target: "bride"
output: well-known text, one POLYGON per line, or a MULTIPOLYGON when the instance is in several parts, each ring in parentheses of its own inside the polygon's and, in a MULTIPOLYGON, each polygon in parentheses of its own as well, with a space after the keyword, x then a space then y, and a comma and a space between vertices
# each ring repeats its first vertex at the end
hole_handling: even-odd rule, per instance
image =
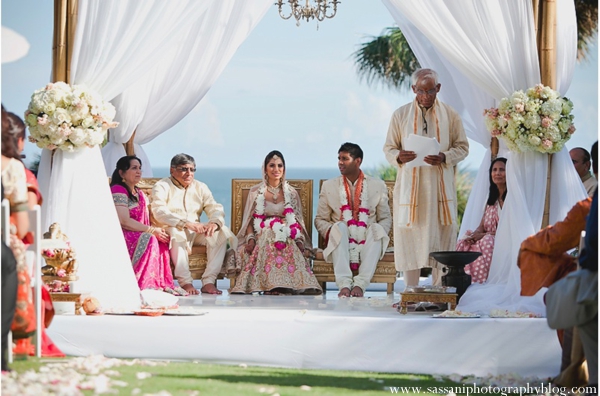
POLYGON ((237 266, 240 270, 235 286, 230 293, 241 293, 264 292, 268 294, 320 294, 322 290, 313 274, 305 254, 310 252, 311 244, 303 219, 299 196, 296 190, 285 181, 285 159, 279 151, 271 151, 265 158, 263 166, 263 177, 264 181, 250 189, 243 215, 242 226, 238 235, 237 266))

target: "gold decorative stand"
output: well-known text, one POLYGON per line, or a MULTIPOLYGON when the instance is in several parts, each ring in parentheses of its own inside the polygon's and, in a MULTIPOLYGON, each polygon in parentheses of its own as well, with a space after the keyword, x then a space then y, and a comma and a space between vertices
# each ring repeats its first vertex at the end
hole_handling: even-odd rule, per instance
POLYGON ((50 293, 51 298, 53 302, 75 302, 75 314, 80 316, 81 301, 80 296, 81 298, 81 293, 66 293, 50 293))
POLYGON ((456 306, 457 302, 457 293, 424 293, 406 292, 404 293, 400 293, 400 303, 398 307, 398 311, 402 314, 407 314, 408 310, 407 307, 408 303, 428 302, 431 303, 446 303, 449 310, 453 310, 456 306))
MULTIPOLYGON (((80 314, 81 303, 81 293, 72 293, 70 287, 68 292, 54 292, 50 291, 51 300, 54 302, 75 302, 75 314, 78 315, 80 314)), ((43 282, 50 287, 51 291, 54 283, 58 281, 61 284, 72 282, 78 280, 78 276, 74 275, 70 275, 61 277, 59 276, 43 275, 42 278, 43 282)))

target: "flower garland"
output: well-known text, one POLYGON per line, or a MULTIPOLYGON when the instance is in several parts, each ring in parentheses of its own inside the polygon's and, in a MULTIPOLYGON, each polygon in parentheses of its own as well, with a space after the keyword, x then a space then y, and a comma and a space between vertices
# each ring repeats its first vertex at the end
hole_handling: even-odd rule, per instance
POLYGON ((301 227, 298 223, 291 203, 292 189, 286 181, 283 186, 284 200, 284 207, 283 214, 285 218, 285 223, 281 218, 277 217, 268 218, 265 214, 265 208, 266 204, 265 195, 266 185, 264 184, 260 187, 255 202, 256 204, 253 223, 255 232, 258 236, 265 227, 270 227, 275 234, 275 241, 274 245, 278 250, 282 250, 286 247, 288 237, 294 240, 298 239, 301 235, 300 231, 301 227))
POLYGON ((538 84, 524 92, 520 90, 515 92, 510 96, 501 100, 498 108, 492 108, 484 110, 485 123, 492 136, 496 136, 504 140, 509 149, 516 152, 537 151, 543 153, 555 153, 560 151, 575 131, 573 123, 574 116, 572 115, 573 103, 565 97, 560 97, 558 92, 542 84, 538 84))
POLYGON ((69 152, 73 152, 85 147, 93 147, 103 143, 108 129, 116 127, 118 123, 113 121, 116 112, 114 107, 110 102, 104 101, 100 95, 81 85, 70 85, 63 82, 56 82, 34 92, 25 115, 25 122, 30 131, 29 140, 40 148, 52 150, 57 148, 69 152))
POLYGON ((341 206, 342 220, 346 222, 349 231, 349 245, 350 267, 353 270, 357 270, 360 265, 360 254, 365 243, 367 226, 370 210, 365 206, 368 202, 368 198, 367 183, 364 182, 364 175, 361 170, 356 187, 353 205, 349 205, 349 201, 351 196, 347 179, 343 175, 340 181, 340 185, 339 190, 341 206))

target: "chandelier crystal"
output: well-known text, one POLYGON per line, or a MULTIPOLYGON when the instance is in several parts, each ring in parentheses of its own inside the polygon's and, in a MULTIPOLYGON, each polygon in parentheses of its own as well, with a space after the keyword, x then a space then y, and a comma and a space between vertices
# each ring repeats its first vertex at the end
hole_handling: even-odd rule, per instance
POLYGON ((326 18, 332 18, 336 15, 337 9, 337 5, 341 2, 337 0, 305 0, 305 5, 303 6, 299 4, 299 0, 287 0, 287 4, 290 8, 289 14, 285 15, 281 8, 284 6, 284 0, 277 0, 278 11, 281 18, 285 20, 290 19, 293 15, 296 20, 296 25, 300 27, 300 22, 303 18, 308 22, 313 19, 317 19, 317 21, 322 21, 326 18))

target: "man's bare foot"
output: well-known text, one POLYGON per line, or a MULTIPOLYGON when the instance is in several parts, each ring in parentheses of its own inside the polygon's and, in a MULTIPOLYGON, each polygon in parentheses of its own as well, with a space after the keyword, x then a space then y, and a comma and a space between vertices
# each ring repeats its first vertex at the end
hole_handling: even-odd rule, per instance
POLYGON ((360 287, 356 286, 354 286, 350 294, 351 297, 363 297, 364 295, 363 291, 360 287))
POLYGON ((190 295, 198 295, 199 293, 199 291, 191 284, 187 284, 182 286, 181 287, 190 295))
POLYGON ((201 290, 202 293, 217 295, 223 294, 222 293, 222 291, 218 289, 217 289, 215 285, 211 283, 208 283, 202 287, 201 290))
POLYGON ((338 294, 338 297, 341 298, 346 297, 350 297, 350 289, 346 287, 343 287, 338 294))

